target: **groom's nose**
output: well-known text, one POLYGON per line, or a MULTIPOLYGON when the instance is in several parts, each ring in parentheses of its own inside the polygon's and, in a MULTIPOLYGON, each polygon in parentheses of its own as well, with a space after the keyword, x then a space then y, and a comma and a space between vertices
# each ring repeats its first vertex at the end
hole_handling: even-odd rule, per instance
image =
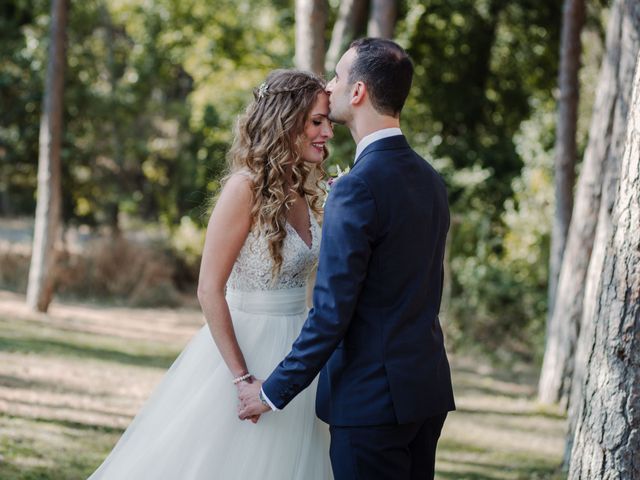
POLYGON ((335 84, 335 77, 326 85, 325 90, 329 95, 332 93, 333 88, 335 84))

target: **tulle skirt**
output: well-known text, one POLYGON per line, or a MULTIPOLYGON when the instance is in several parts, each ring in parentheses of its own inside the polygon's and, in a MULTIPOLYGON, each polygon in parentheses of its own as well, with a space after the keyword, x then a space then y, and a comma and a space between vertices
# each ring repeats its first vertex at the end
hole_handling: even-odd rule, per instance
MULTIPOLYGON (((104 462, 89 479, 125 480, 129 479, 204 480, 241 480, 249 479, 272 480, 326 480, 332 478, 329 457, 329 427, 315 417, 316 380, 283 410, 264 414, 256 424, 238 419, 236 388, 231 382, 232 378, 213 341, 208 327, 204 326, 190 341, 104 462)), ((305 288, 283 290, 250 292, 228 291, 227 297, 237 338, 251 373, 264 380, 289 351, 306 318, 305 288)))

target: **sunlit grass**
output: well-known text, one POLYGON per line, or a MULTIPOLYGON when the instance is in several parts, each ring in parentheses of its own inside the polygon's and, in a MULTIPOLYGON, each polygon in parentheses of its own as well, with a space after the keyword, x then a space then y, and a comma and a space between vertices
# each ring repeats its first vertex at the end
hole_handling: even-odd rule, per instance
MULTIPOLYGON (((0 291, 0 480, 62 480, 85 479, 101 462, 169 365, 190 337, 203 324, 198 310, 139 310, 81 304, 55 304, 48 316, 29 313, 20 296, 0 291)), ((436 478, 477 480, 554 479, 564 478, 558 469, 562 457, 564 417, 554 408, 541 408, 534 400, 535 372, 529 367, 494 370, 475 360, 455 358, 452 363, 458 410, 448 416, 439 446, 436 478)))

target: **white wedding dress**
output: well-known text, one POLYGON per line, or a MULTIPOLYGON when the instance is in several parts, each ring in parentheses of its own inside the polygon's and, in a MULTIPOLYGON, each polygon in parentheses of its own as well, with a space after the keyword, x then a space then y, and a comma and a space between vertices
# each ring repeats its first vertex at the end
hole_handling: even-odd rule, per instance
MULTIPOLYGON (((215 345, 208 328, 204 326, 190 341, 104 462, 90 478, 112 480, 323 480, 332 478, 329 456, 329 428, 314 415, 316 381, 281 411, 264 414, 256 424, 238 419, 236 388, 232 383, 232 378, 215 345)), ((250 372, 259 378, 266 378, 287 353, 299 333, 307 315, 305 287, 309 276, 317 261, 321 229, 311 214, 312 245, 310 249, 289 223, 283 247, 283 262, 280 276, 274 285, 271 279, 271 264, 266 239, 252 232, 247 239, 234 266, 227 284, 227 298, 237 338, 250 372)))

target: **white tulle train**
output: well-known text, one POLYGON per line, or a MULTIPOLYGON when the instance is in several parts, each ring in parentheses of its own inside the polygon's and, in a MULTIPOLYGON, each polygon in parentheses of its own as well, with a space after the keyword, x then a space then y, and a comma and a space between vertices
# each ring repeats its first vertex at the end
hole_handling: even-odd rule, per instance
MULTIPOLYGON (((111 453, 90 479, 131 480, 151 479, 156 480, 242 480, 249 479, 272 480, 324 480, 332 478, 328 453, 329 441, 328 427, 314 416, 316 382, 296 397, 283 411, 264 414, 257 424, 238 420, 236 390, 231 381, 231 377, 205 325, 193 338, 171 367, 157 388, 127 429, 111 453)), ((265 378, 289 351, 292 343, 299 334, 307 313, 304 287, 281 290, 246 292, 228 291, 227 295, 236 335, 250 371, 258 378, 265 378)))

